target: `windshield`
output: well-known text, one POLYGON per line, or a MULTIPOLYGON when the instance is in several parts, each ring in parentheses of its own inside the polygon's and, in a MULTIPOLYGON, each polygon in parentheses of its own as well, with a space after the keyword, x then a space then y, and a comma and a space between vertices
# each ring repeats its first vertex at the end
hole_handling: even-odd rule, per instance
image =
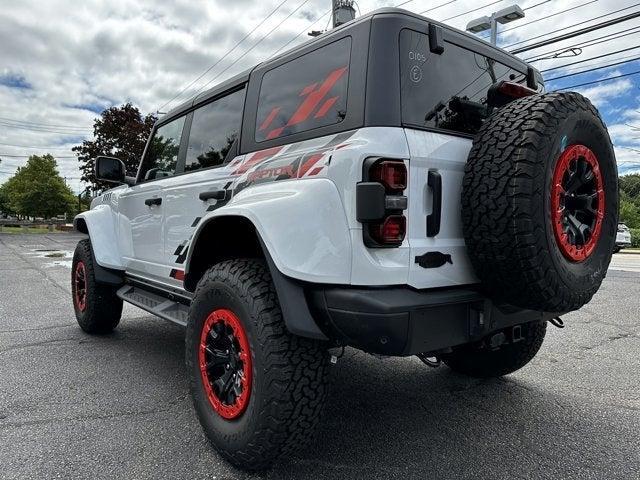
POLYGON ((475 134, 492 110, 486 103, 488 90, 494 83, 505 80, 526 84, 526 74, 506 66, 488 57, 447 42, 443 54, 434 54, 429 51, 429 38, 427 34, 405 29, 400 34, 400 51, 402 122, 407 125, 442 129, 471 134, 475 134))

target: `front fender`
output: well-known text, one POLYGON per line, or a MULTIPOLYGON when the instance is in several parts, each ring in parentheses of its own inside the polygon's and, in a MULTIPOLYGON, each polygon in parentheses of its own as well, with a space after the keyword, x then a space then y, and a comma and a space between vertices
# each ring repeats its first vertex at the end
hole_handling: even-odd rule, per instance
MULTIPOLYGON (((200 221, 193 237, 195 244, 200 233, 210 220, 224 216, 239 216, 247 218, 254 226, 277 268, 283 275, 305 281, 319 283, 350 284, 351 266, 351 241, 345 212, 335 183, 325 178, 285 181, 256 185, 235 195, 227 205, 211 212, 200 221)), ((193 248, 189 250, 186 264, 190 265, 193 248)), ((234 232, 225 232, 226 236, 234 232)))
POLYGON ((115 214, 109 205, 99 205, 88 211, 78 214, 74 219, 74 226, 78 230, 88 234, 90 238, 96 262, 101 266, 112 269, 123 270, 124 268, 118 246, 119 245, 117 236, 116 227, 115 214), (86 232, 81 225, 83 221, 86 226, 86 232))

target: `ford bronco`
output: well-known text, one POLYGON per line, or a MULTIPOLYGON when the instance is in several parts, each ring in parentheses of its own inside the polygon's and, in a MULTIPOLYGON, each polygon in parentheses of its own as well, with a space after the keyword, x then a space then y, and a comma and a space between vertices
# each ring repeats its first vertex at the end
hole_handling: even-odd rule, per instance
POLYGON ((618 179, 612 143, 596 108, 578 92, 545 92, 539 72, 514 56, 464 32, 400 9, 381 9, 346 24, 228 80, 175 108, 156 122, 136 173, 128 171, 120 160, 106 156, 95 159, 96 177, 119 185, 94 199, 90 210, 75 217, 75 227, 89 236, 78 244, 72 265, 72 288, 75 313, 80 327, 90 335, 111 332, 120 322, 123 301, 186 327, 186 362, 195 410, 209 441, 231 463, 249 470, 263 469, 305 443, 318 421, 327 392, 330 348, 349 346, 382 356, 418 356, 432 366, 442 361, 455 372, 482 377, 506 375, 526 365, 541 347, 548 321, 561 326, 560 315, 587 304, 598 289, 610 263, 618 221, 618 179))

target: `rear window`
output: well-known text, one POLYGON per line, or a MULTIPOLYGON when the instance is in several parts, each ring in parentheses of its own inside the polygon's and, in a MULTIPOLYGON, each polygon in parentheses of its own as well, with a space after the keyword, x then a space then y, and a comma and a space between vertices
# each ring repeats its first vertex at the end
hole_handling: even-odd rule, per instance
POLYGON ((351 39, 347 37, 338 41, 309 53, 269 71, 263 76, 258 103, 255 140, 259 142, 277 138, 341 122, 346 114, 348 80, 351 44, 351 39))
POLYGON ((400 32, 400 55, 402 120, 404 124, 425 127, 449 130, 463 133, 474 134, 491 112, 485 104, 488 90, 495 82, 506 80, 526 84, 526 74, 508 67, 490 58, 447 42, 441 55, 429 52, 429 38, 427 34, 405 29, 400 32))

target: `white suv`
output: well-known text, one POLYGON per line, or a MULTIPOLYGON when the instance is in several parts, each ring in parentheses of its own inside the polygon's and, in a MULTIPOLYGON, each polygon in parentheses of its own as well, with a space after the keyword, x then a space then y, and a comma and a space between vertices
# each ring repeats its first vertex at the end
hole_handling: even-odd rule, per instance
POLYGON ((456 371, 475 376, 498 376, 513 372, 531 360, 541 346, 547 322, 590 301, 606 273, 615 240, 618 204, 615 158, 607 131, 591 102, 576 93, 542 93, 540 73, 517 58, 474 37, 405 11, 385 8, 359 18, 229 80, 168 113, 155 125, 135 177, 117 158, 97 157, 96 178, 121 185, 94 199, 90 210, 75 217, 76 228, 90 236, 79 243, 74 257, 72 279, 75 312, 81 328, 89 333, 107 333, 119 324, 123 300, 186 327, 186 359, 195 408, 209 440, 228 460, 246 469, 262 469, 304 443, 316 424, 325 399, 330 347, 350 346, 381 355, 435 357, 456 371))

